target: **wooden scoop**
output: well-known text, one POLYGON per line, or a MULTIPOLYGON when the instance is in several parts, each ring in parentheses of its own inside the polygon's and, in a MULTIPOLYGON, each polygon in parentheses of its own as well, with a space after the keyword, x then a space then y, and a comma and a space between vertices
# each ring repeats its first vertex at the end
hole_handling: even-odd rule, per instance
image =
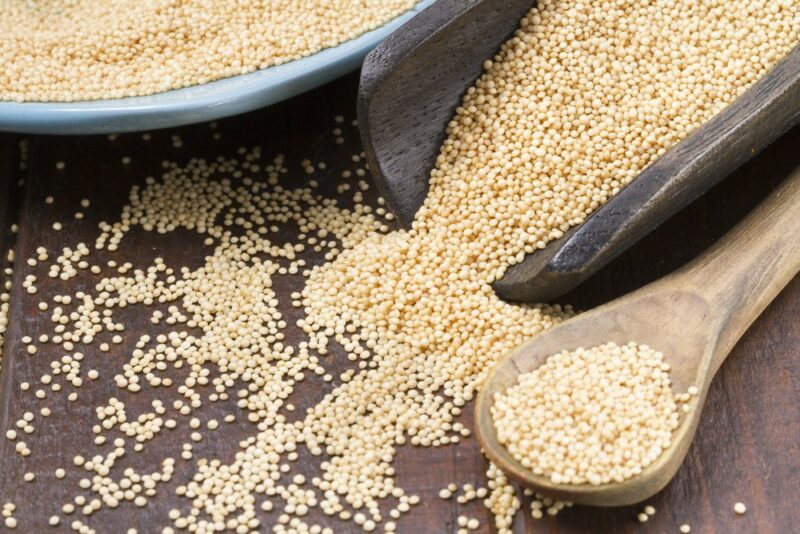
MULTIPOLYGON (((491 58, 516 29, 522 16, 536 3, 532 0, 439 0, 400 28, 367 56, 362 71, 358 102, 359 121, 367 160, 379 188, 402 224, 409 226, 427 194, 429 175, 445 135, 445 128, 466 91, 481 73, 483 60, 491 58)), ((665 154, 580 225, 508 270, 493 286, 500 297, 514 301, 545 302, 566 293, 692 201, 800 121, 800 46, 727 108, 665 154)))
POLYGON ((695 432, 709 385, 717 370, 743 333, 781 290, 800 270, 800 167, 796 167, 786 181, 743 221, 700 257, 678 271, 632 293, 567 321, 523 345, 501 360, 489 374, 477 398, 475 412, 478 437, 487 456, 506 473, 523 484, 553 497, 578 503, 602 506, 624 505, 642 501, 662 489, 673 477, 686 454, 695 432), (621 345, 632 341, 649 346, 663 353, 666 362, 670 364, 674 392, 686 392, 690 386, 696 386, 700 394, 689 402, 690 412, 681 415, 681 425, 674 431, 670 447, 639 475, 623 482, 596 486, 555 484, 545 477, 537 476, 514 459, 498 441, 490 410, 496 393, 503 393, 518 382, 518 375, 535 370, 549 356, 565 350, 601 345, 611 341, 621 345))

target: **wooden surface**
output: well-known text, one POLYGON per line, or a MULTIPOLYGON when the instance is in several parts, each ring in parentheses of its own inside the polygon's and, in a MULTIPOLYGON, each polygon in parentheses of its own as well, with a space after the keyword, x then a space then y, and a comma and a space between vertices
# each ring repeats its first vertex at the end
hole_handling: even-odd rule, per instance
MULTIPOLYGON (((640 526, 635 517, 643 505, 607 510, 576 506, 554 517, 536 521, 523 508, 515 523, 515 532, 675 532, 682 523, 692 524, 692 532, 748 533, 757 532, 781 534, 796 531, 800 520, 796 488, 800 479, 800 326, 800 280, 794 279, 739 342, 711 387, 696 439, 674 482, 648 502, 658 509, 648 523, 640 526), (735 501, 747 503, 749 513, 738 518, 733 511, 735 501)), ((131 185, 160 172, 161 161, 234 153, 239 146, 261 145, 266 154, 284 152, 291 163, 308 157, 334 168, 344 164, 342 155, 356 151, 356 133, 347 127, 347 152, 336 148, 329 133, 336 113, 353 119, 357 79, 356 75, 268 110, 221 121, 217 130, 203 125, 153 133, 150 142, 130 133, 111 141, 105 137, 72 138, 32 137, 17 245, 17 258, 27 258, 41 244, 53 252, 82 241, 93 242, 98 220, 115 220, 131 185), (90 210, 77 207, 83 197, 94 200, 90 210), (171 135, 180 134, 184 146, 173 148, 171 135), (51 231, 53 221, 65 223, 62 232, 51 231), (56 171, 55 161, 67 161, 65 171, 56 171), (72 217, 77 210, 87 215, 81 222, 72 217), (44 203, 47 194, 56 197, 52 206, 44 203), (122 156, 131 156, 131 165, 120 164, 122 156)), ((133 413, 149 402, 149 396, 118 392, 111 378, 125 359, 87 351, 86 359, 102 378, 81 388, 79 402, 67 403, 62 394, 39 401, 19 390, 18 382, 37 378, 56 354, 49 348, 34 357, 26 356, 20 338, 50 322, 36 308, 39 301, 74 284, 51 283, 43 266, 33 268, 39 275, 39 293, 31 299, 20 287, 25 275, 33 271, 22 260, 15 271, 12 316, 0 386, 0 428, 3 432, 27 410, 36 411, 45 403, 54 409, 54 417, 37 419, 36 432, 24 438, 34 453, 24 460, 14 453, 12 443, 0 437, 0 503, 11 501, 17 505, 18 532, 69 532, 70 517, 58 528, 46 527, 46 520, 78 492, 79 473, 70 460, 77 450, 92 450, 90 426, 94 423, 93 406, 112 395, 122 396, 133 413), (52 474, 57 467, 65 467, 68 477, 58 482, 52 474), (29 471, 37 472, 36 482, 22 482, 22 474, 29 471)), ((561 300, 585 309, 630 291, 682 265, 730 228, 800 161, 800 129, 794 129, 735 174, 561 300)), ((396 461, 399 485, 422 496, 423 504, 399 521, 399 532, 450 533, 459 514, 481 518, 480 532, 489 532, 489 515, 477 500, 465 506, 437 498, 437 491, 451 482, 484 484, 485 464, 472 437, 456 447, 429 449, 400 448, 396 461)), ((144 510, 127 503, 113 511, 103 510, 86 521, 100 532, 119 533, 132 526, 143 532, 160 532, 172 507, 186 508, 186 501, 172 493, 175 487, 189 479, 194 463, 178 460, 174 478, 144 510)), ((136 231, 114 258, 141 262, 160 255, 174 265, 197 266, 205 253, 200 239, 190 233, 173 233, 168 237, 136 231)), ((228 461, 238 449, 238 439, 256 433, 241 417, 240 422, 206 438, 195 449, 195 458, 215 456, 228 461)), ((147 311, 130 310, 124 350, 144 331, 152 331, 147 311)), ((124 464, 143 469, 153 461, 146 452, 128 456, 124 464)), ((205 409, 202 418, 237 411, 234 401, 205 409)), ((164 434, 158 447, 180 447, 187 435, 164 434)), ((320 393, 306 387, 295 394, 311 403, 320 393)), ((352 523, 332 522, 336 532, 358 532, 352 523)), ((262 517, 269 526, 278 514, 262 517)), ((279 286, 279 295, 295 290, 279 286)), ((469 409, 462 418, 471 426, 469 409)))

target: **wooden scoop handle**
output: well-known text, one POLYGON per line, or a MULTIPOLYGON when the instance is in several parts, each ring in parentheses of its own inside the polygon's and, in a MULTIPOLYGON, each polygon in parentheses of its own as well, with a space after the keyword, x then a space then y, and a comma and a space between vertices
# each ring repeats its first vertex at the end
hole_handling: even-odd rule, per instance
POLYGON ((689 289, 705 297, 712 310, 710 320, 716 321, 718 334, 712 371, 716 370, 741 336, 766 307, 800 270, 800 166, 798 166, 775 191, 749 214, 746 218, 701 256, 661 282, 678 288, 689 289))
POLYGON ((561 296, 579 284, 724 178, 800 121, 800 45, 768 74, 721 112, 647 168, 631 183, 589 217, 586 221, 543 249, 525 257, 522 262, 510 268, 493 286, 499 296, 511 301, 545 302, 561 296))

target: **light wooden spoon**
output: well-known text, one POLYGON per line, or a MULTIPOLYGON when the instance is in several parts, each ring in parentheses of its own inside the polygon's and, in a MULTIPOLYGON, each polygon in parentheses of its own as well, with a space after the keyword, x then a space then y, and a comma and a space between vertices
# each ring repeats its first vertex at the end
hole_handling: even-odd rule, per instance
POLYGON ((506 473, 524 485, 553 497, 578 503, 602 506, 618 506, 642 501, 662 489, 673 477, 686 454, 695 432, 709 385, 717 370, 743 333, 781 290, 800 270, 800 167, 743 221, 701 256, 678 271, 632 293, 567 321, 521 346, 501 360, 489 374, 478 395, 475 408, 476 425, 479 440, 487 456, 506 473), (674 392, 686 392, 691 385, 699 388, 699 395, 690 402, 690 413, 685 413, 668 449, 639 475, 623 482, 596 486, 555 484, 545 477, 537 476, 514 459, 498 441, 490 411, 495 394, 515 385, 519 374, 533 371, 550 355, 566 350, 599 345, 610 341, 621 345, 633 341, 659 350, 670 365, 674 392))

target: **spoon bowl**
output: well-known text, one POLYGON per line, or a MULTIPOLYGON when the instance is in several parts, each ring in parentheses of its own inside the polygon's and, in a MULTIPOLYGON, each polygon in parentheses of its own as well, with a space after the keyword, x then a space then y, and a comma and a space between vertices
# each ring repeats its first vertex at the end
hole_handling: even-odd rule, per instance
POLYGON ((564 500, 599 506, 628 505, 661 490, 675 474, 683 459, 696 429, 708 384, 705 378, 713 350, 713 338, 707 330, 691 330, 684 336, 666 336, 661 333, 679 331, 683 324, 701 324, 707 321, 712 309, 703 298, 690 292, 674 291, 639 295, 633 298, 614 302, 565 322, 515 350, 494 367, 477 397, 476 410, 478 435, 484 449, 496 465, 514 479, 543 493, 564 500), (674 431, 670 446, 638 476, 620 483, 599 485, 574 485, 554 484, 547 476, 537 476, 513 457, 503 445, 498 442, 490 410, 496 394, 505 392, 517 383, 519 375, 531 372, 543 364, 548 357, 561 351, 601 345, 612 341, 621 346, 631 341, 647 345, 663 353, 672 370, 671 379, 675 391, 685 391, 691 386, 696 386, 700 393, 689 402, 690 412, 682 414, 680 426, 674 431), (670 313, 677 305, 685 312, 679 317, 670 313))
POLYGON ((799 166, 780 188, 774 192, 741 223, 704 254, 678 271, 628 295, 566 321, 516 349, 499 361, 489 373, 477 397, 475 409, 477 435, 486 455, 510 477, 540 492, 563 500, 598 506, 618 506, 642 501, 662 489, 672 478, 683 461, 696 430, 709 386, 717 370, 737 341, 755 319, 800 269, 800 170, 799 166), (693 385, 699 392, 688 402, 689 411, 682 413, 679 427, 674 431, 670 444, 657 459, 636 476, 619 483, 601 484, 555 484, 546 476, 538 476, 514 458, 498 440, 491 410, 496 395, 517 384, 519 375, 535 370, 550 356, 566 350, 591 347, 611 342, 622 345, 632 342, 647 345, 663 354, 671 368, 670 375, 674 393, 685 392, 693 385))

